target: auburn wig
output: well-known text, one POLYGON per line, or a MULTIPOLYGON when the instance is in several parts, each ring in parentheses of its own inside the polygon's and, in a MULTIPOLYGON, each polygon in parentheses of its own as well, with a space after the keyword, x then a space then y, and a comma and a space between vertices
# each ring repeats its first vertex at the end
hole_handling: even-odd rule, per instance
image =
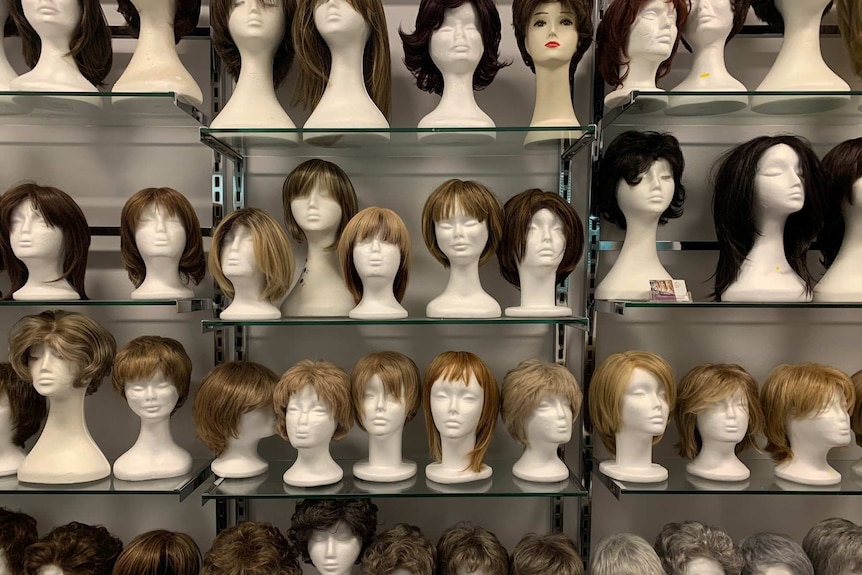
POLYGON ((361 559, 360 575, 394 575, 397 570, 403 570, 408 572, 412 575, 436 575, 436 547, 426 538, 418 527, 402 523, 397 523, 391 528, 375 537, 374 541, 365 551, 361 559))
POLYGON ((857 2, 853 0, 836 0, 837 13, 839 28, 850 56, 856 75, 862 77, 862 6, 857 2))
POLYGON ((104 527, 73 522, 56 527, 40 540, 26 548, 24 560, 24 575, 38 575, 40 568, 53 565, 60 569, 64 575, 111 575, 113 567, 123 548, 122 542, 104 527))
POLYGON ((438 575, 459 575, 463 573, 481 573, 485 575, 509 575, 509 556, 506 550, 494 534, 481 527, 464 522, 459 523, 445 530, 437 543, 438 569, 438 575))
POLYGON ((245 521, 220 532, 215 539, 210 550, 206 553, 200 575, 302 575, 302 570, 297 559, 296 551, 286 537, 272 523, 245 521))
POLYGON ((192 538, 187 534, 159 529, 137 535, 124 549, 117 560, 112 575, 200 575, 201 555, 199 548, 192 538))
POLYGON ((309 540, 315 531, 334 531, 340 521, 345 523, 361 543, 361 550, 356 561, 359 562, 364 552, 372 543, 377 526, 377 506, 368 499, 306 499, 298 503, 291 518, 290 538, 298 548, 305 563, 312 563, 308 550, 309 540))
POLYGON ((0 551, 4 556, 9 569, 12 575, 22 575, 24 567, 24 558, 26 548, 35 543, 38 539, 37 523, 35 519, 27 514, 0 507, 0 551))
POLYGON ((45 398, 36 392, 34 387, 28 382, 20 378, 15 372, 11 363, 0 363, 0 395, 5 393, 8 399, 11 413, 12 435, 12 444, 18 447, 23 448, 27 440, 38 432, 47 415, 47 403, 45 398))
POLYGON ((688 573, 688 565, 694 560, 700 558, 713 560, 719 564, 726 575, 739 575, 743 565, 741 554, 728 533, 721 528, 705 525, 696 521, 686 521, 682 523, 667 523, 657 537, 654 546, 666 572, 671 575, 680 575, 688 573))
POLYGON ((824 224, 818 238, 822 263, 827 269, 834 263, 843 242, 845 230, 844 208, 853 204, 853 185, 862 178, 862 137, 840 143, 825 155, 822 160, 824 203, 824 224))
POLYGON ((338 239, 349 221, 358 212, 358 201, 353 185, 344 170, 334 163, 315 157, 300 164, 292 170, 285 180, 282 189, 282 198, 284 218, 288 233, 297 243, 302 243, 306 240, 305 233, 294 218, 291 207, 291 202, 296 199, 307 197, 317 185, 322 193, 324 191, 339 204, 341 211, 341 220, 336 235, 336 241, 328 248, 332 250, 337 249, 338 239))
POLYGON ((364 416, 362 405, 368 381, 375 375, 380 378, 386 395, 399 398, 405 407, 406 412, 405 423, 413 419, 418 411, 420 404, 420 378, 417 366, 410 358, 403 354, 393 351, 383 351, 370 353, 362 357, 355 365, 350 376, 350 385, 354 420, 365 431, 364 416))
POLYGON ((348 434, 353 422, 353 416, 351 408, 350 381, 346 372, 335 364, 325 361, 314 361, 306 359, 297 363, 284 372, 274 389, 273 404, 277 417, 276 428, 282 439, 289 439, 286 427, 286 414, 290 398, 306 386, 311 386, 320 400, 328 406, 332 419, 337 423, 332 439, 337 441, 348 434))
MULTIPOLYGON (((751 0, 751 5, 754 9, 755 15, 762 21, 766 22, 773 31, 779 33, 784 33, 784 19, 774 0, 751 0)), ((831 0, 824 10, 823 15, 825 16, 832 7, 833 3, 831 0)))
POLYGON ((130 341, 119 351, 114 359, 112 379, 115 391, 125 398, 125 386, 130 382, 149 379, 159 373, 177 389, 178 399, 172 414, 184 405, 189 393, 192 368, 192 363, 183 346, 179 341, 161 336, 140 336, 130 341))
POLYGON ((512 554, 511 569, 511 575, 546 575, 552 573, 556 575, 584 575, 583 561, 580 557, 575 543, 565 534, 559 533, 546 535, 528 534, 518 542, 512 554))
MULTIPOLYGON (((562 9, 566 9, 572 13, 578 37, 577 47, 570 64, 569 71, 570 83, 574 76, 577 66, 592 43, 593 33, 592 15, 593 11, 593 0, 550 0, 560 2, 562 9)), ((526 47, 526 38, 531 19, 539 6, 547 0, 514 0, 512 4, 513 27, 518 47, 524 63, 535 73, 534 63, 526 47)))
MULTIPOLYGON (((185 35, 193 33, 199 20, 201 8, 201 0, 172 0, 176 3, 174 18, 174 35, 175 43, 178 43, 185 35)), ((128 30, 132 37, 138 38, 140 31, 140 15, 132 0, 117 0, 118 10, 126 21, 128 30)))

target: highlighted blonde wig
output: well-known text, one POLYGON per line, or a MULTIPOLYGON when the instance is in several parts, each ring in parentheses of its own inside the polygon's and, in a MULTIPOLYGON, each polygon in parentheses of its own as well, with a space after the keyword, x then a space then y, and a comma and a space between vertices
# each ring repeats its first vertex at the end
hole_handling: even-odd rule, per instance
POLYGON ((362 405, 368 381, 375 375, 379 377, 383 385, 386 395, 399 398, 406 408, 406 414, 405 423, 411 421, 418 411, 420 404, 420 378, 417 366, 410 358, 403 354, 393 351, 383 351, 370 353, 361 358, 354 367, 350 376, 351 393, 354 417, 357 424, 365 431, 363 410, 362 405))
POLYGON ((320 400, 328 406, 331 416, 337 424, 332 439, 336 441, 345 436, 353 425, 353 415, 351 407, 350 382, 349 377, 345 371, 331 362, 323 361, 302 360, 284 372, 274 389, 273 404, 277 419, 276 426, 278 434, 285 439, 289 439, 286 427, 286 413, 291 397, 307 385, 311 386, 320 400))
POLYGON ((192 362, 181 343, 174 339, 157 336, 141 336, 130 341, 119 351, 114 359, 112 380, 115 391, 125 398, 125 385, 130 382, 150 379, 159 373, 176 387, 178 395, 177 403, 172 414, 184 404, 189 394, 192 366, 192 362))

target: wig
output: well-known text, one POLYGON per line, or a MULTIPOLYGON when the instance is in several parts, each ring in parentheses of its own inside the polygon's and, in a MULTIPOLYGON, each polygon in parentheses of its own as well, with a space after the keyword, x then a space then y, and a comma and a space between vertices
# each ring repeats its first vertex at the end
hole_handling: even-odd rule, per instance
POLYGON ((857 2, 853 0, 836 0, 837 13, 839 28, 850 56, 856 75, 862 78, 862 6, 857 2))
POLYGON ((301 575, 302 570, 297 559, 296 551, 286 537, 272 523, 245 521, 220 532, 215 539, 210 550, 205 555, 200 575, 301 575))
POLYGON ((30 385, 33 380, 30 371, 31 352, 33 347, 43 344, 51 349, 62 359, 74 363, 78 371, 73 387, 78 388, 86 387, 86 394, 89 395, 97 391, 104 378, 110 375, 117 344, 112 334, 94 320, 83 314, 61 310, 48 310, 36 315, 26 316, 20 319, 10 330, 8 343, 9 355, 12 366, 18 376, 30 385))
POLYGON ((376 536, 373 543, 366 549, 363 555, 360 569, 360 575, 392 575, 399 569, 404 570, 414 575, 435 575, 436 559, 437 552, 435 546, 426 538, 418 527, 402 523, 398 523, 388 530, 376 536))
POLYGON ((688 563, 699 558, 713 560, 719 564, 726 575, 740 575, 743 563, 740 551, 735 547, 732 539, 723 529, 706 525, 695 521, 686 521, 682 523, 667 523, 657 537, 654 546, 664 568, 668 575, 686 575, 688 563))
POLYGON ((582 404, 583 396, 577 381, 570 371, 561 365, 543 362, 533 359, 528 359, 520 363, 506 374, 503 381, 501 413, 504 424, 512 438, 525 447, 529 447, 529 439, 526 432, 527 423, 545 397, 553 395, 563 398, 570 404, 572 423, 577 418, 582 404))
MULTIPOLYGON (((314 19, 314 13, 318 3, 307 0, 300 0, 296 16, 293 20, 291 28, 292 40, 300 66, 293 102, 311 108, 316 107, 325 90, 329 77, 331 62, 331 56, 329 48, 317 29, 314 19)), ((391 71, 390 52, 385 14, 381 0, 346 0, 364 18, 371 32, 364 48, 363 67, 365 86, 371 98, 384 116, 389 117, 391 101, 391 71)))
POLYGON ((193 416, 196 433, 203 443, 218 457, 227 448, 230 438, 238 438, 240 419, 243 414, 260 409, 271 409, 273 404, 273 393, 278 377, 271 369, 257 363, 235 361, 216 365, 202 381, 194 399, 193 416))
POLYGON ((500 393, 495 379, 490 369, 479 357, 469 352, 461 351, 446 351, 437 356, 428 367, 423 380, 423 397, 426 425, 430 451, 433 458, 439 462, 442 456, 440 433, 437 429, 432 415, 430 399, 434 383, 439 380, 460 381, 468 387, 471 376, 475 377, 484 394, 481 417, 476 431, 475 448, 469 453, 470 463, 468 469, 474 472, 482 471, 483 459, 492 439, 500 407, 500 393))
POLYGON ((483 575, 509 575, 509 557, 506 550, 494 534, 481 527, 464 522, 459 523, 445 530, 437 543, 438 569, 438 575, 458 575, 462 573, 483 573, 483 575))
MULTIPOLYGON (((594 373, 590 385, 590 399, 588 403, 590 417, 595 431, 599 436, 604 446, 612 455, 616 454, 615 437, 622 425, 621 402, 629 385, 635 369, 639 368, 649 373, 657 379, 663 391, 671 413, 675 407, 676 395, 674 375, 671 367, 664 359, 650 352, 642 351, 626 351, 608 356, 599 366, 594 373)), ((661 440, 662 434, 653 438, 653 446, 661 440)))
POLYGON ((749 447, 756 447, 756 439, 763 430, 764 418, 758 395, 757 382, 741 366, 734 364, 704 364, 689 371, 679 382, 674 416, 680 440, 677 447, 681 457, 691 460, 698 455, 703 445, 701 434, 697 427, 697 415, 714 405, 739 393, 746 399, 748 416, 748 427, 746 436, 735 448, 736 454, 749 447))
MULTIPOLYGON (((744 26, 749 10, 751 4, 751 0, 727 0, 730 4, 733 14, 733 22, 731 30, 727 38, 726 42, 728 42, 741 31, 744 26)), ((685 37, 683 37, 682 42, 685 47, 691 51, 691 49, 685 37)), ((680 35, 684 34, 681 27, 679 30, 680 35)))
POLYGON ((318 158, 313 158, 302 163, 292 170, 285 180, 282 189, 282 199, 285 223, 289 234, 297 242, 301 244, 306 240, 305 233, 300 227, 293 215, 291 207, 291 202, 296 199, 307 197, 317 185, 321 191, 326 191, 339 205, 341 209, 341 220, 336 235, 336 241, 327 249, 336 250, 339 238, 351 218, 358 212, 358 202, 354 188, 347 174, 337 164, 318 158))
POLYGON ((768 532, 760 532, 741 540, 738 545, 743 561, 742 575, 758 575, 767 571, 769 567, 782 566, 787 567, 792 575, 815 575, 811 561, 801 546, 792 539, 786 535, 768 532))
MULTIPOLYGON (((569 69, 570 83, 574 76, 577 66, 592 43, 593 33, 592 15, 593 11, 593 0, 551 0, 560 2, 563 8, 573 13, 578 39, 576 50, 572 58, 569 69)), ((535 73, 534 63, 526 47, 526 38, 531 19, 539 5, 543 4, 546 0, 514 0, 512 7, 513 25, 515 36, 520 53, 525 64, 535 73)))
POLYGON ((291 398, 306 386, 311 386, 320 400, 326 404, 336 424, 332 439, 336 441, 346 436, 353 424, 353 414, 351 408, 350 378, 344 370, 332 363, 325 361, 314 361, 305 359, 297 363, 284 372, 274 389, 273 406, 277 416, 276 427, 278 433, 284 439, 289 439, 286 427, 286 412, 291 398))
POLYGON ((829 518, 819 522, 809 530, 803 540, 802 546, 811 561, 816 575, 840 575, 862 571, 862 527, 842 518, 829 518))
MULTIPOLYGON (((175 2, 174 29, 174 35, 175 43, 178 43, 185 35, 193 33, 199 20, 201 8, 201 0, 172 0, 175 2)), ((138 38, 140 31, 140 18, 139 13, 132 0, 117 0, 118 6, 117 10, 121 13, 127 24, 128 30, 132 37, 138 38)))
POLYGON ((114 567, 112 575, 200 575, 201 553, 193 539, 188 534, 159 529, 140 534, 129 543, 120 555, 114 567))
POLYGON ((405 54, 404 61, 408 69, 416 79, 417 86, 424 91, 442 95, 444 87, 443 75, 432 59, 430 47, 432 36, 443 24, 446 11, 455 9, 469 1, 474 6, 478 22, 478 28, 482 38, 483 50, 482 58, 473 74, 473 90, 481 90, 491 84, 498 71, 509 64, 499 61, 499 46, 501 39, 501 23, 499 13, 493 0, 421 0, 414 31, 411 35, 399 29, 405 54))
POLYGON ((737 280, 742 265, 752 248, 758 235, 756 178, 760 159, 772 147, 782 144, 789 146, 798 156, 805 196, 803 209, 788 216, 784 231, 784 246, 789 265, 804 280, 808 294, 813 288, 813 278, 807 266, 806 257, 809 246, 823 226, 823 175, 820 162, 807 141, 791 135, 757 137, 730 150, 721 157, 714 168, 712 209, 719 248, 719 257, 715 275, 715 287, 713 297, 720 302, 722 294, 737 280))
POLYGON ((298 503, 291 518, 290 538, 297 546, 304 562, 311 564, 308 548, 309 540, 315 531, 333 531, 339 522, 343 522, 361 542, 361 550, 357 559, 357 563, 373 541, 377 525, 377 506, 368 499, 306 499, 298 503))
POLYGON ((57 567, 66 575, 111 575, 113 567, 123 548, 121 540, 114 536, 104 527, 73 522, 56 527, 44 537, 27 548, 25 552, 23 574, 28 575, 38 575, 40 568, 53 565, 57 567))
POLYGON ((24 513, 12 511, 6 508, 0 507, 0 551, 5 557, 11 575, 22 575, 24 568, 25 549, 36 542, 38 538, 37 523, 34 518, 24 513))
POLYGON ((539 189, 529 189, 509 199, 504 205, 503 212, 502 238, 497 252, 501 275, 511 284, 520 289, 519 265, 524 257, 527 240, 531 227, 532 217, 540 210, 547 209, 561 221, 565 238, 565 249, 562 260, 558 266, 556 276, 556 284, 562 284, 575 268, 583 253, 584 239, 584 230, 583 225, 575 209, 557 193, 543 191, 539 189))
POLYGON ((666 575, 660 559, 648 542, 639 536, 627 533, 620 533, 610 535, 601 540, 596 547, 591 558, 591 575, 666 575))
POLYGON ((540 535, 529 534, 518 542, 512 554, 511 567, 511 575, 545 575, 551 573, 555 575, 583 575, 584 571, 583 562, 578 553, 575 543, 567 536, 563 534, 540 535))
POLYGON ((790 418, 801 418, 816 414, 827 408, 835 392, 842 394, 848 414, 852 412, 855 402, 855 392, 852 381, 845 373, 832 367, 814 363, 804 363, 795 365, 781 364, 773 370, 760 392, 761 403, 765 416, 765 434, 767 441, 765 449, 776 464, 792 459, 793 455, 788 434, 787 423, 790 418))
MULTIPOLYGON (((607 84, 615 88, 621 87, 628 74, 628 70, 621 74, 620 69, 630 63, 628 51, 629 35, 642 9, 651 0, 614 0, 605 11, 602 19, 597 28, 596 41, 596 56, 599 72, 607 84)), ((689 0, 665 0, 672 4, 676 13, 676 25, 678 32, 672 48, 671 54, 658 68, 656 79, 661 79, 669 73, 682 36, 681 32, 689 15, 689 0)))
POLYGON ((235 293, 233 285, 223 273, 221 259, 222 245, 228 235, 234 228, 246 227, 252 236, 255 261, 265 278, 264 286, 261 295, 263 299, 271 302, 281 299, 287 294, 294 272, 293 255, 287 235, 275 219, 263 210, 256 208, 243 208, 233 212, 223 219, 214 230, 208 262, 210 273, 227 296, 233 298, 235 293))
POLYGON ((433 191, 424 204, 421 217, 422 223, 422 232, 426 247, 435 259, 447 268, 449 267, 448 257, 443 253, 437 242, 435 228, 436 223, 454 216, 457 209, 462 210, 464 214, 486 223, 488 230, 488 239, 479 261, 480 266, 487 262, 494 254, 502 236, 503 211, 499 199, 486 187, 479 182, 449 179, 433 191))
POLYGON ((178 398, 172 414, 184 405, 189 393, 192 368, 192 363, 182 344, 178 340, 157 336, 140 336, 128 342, 117 354, 114 360, 112 378, 115 391, 125 398, 125 387, 129 382, 144 380, 154 377, 157 373, 176 387, 178 398))
POLYGON ((402 219, 394 211, 384 208, 370 207, 362 210, 350 219, 339 238, 338 251, 343 276, 347 286, 357 304, 361 301, 364 292, 361 278, 356 270, 354 260, 354 250, 357 244, 376 237, 381 241, 397 245, 400 251, 400 262, 398 271, 394 280, 393 291, 395 298, 400 302, 405 294, 409 278, 409 270, 411 262, 411 243, 409 233, 402 219))
POLYGON ((853 411, 851 415, 851 426, 855 434, 857 446, 858 444, 862 448, 862 371, 857 371, 851 378, 854 387, 855 395, 855 403, 853 411))
POLYGON ((843 242, 845 231, 844 208, 853 204, 853 185, 862 178, 862 137, 840 143, 826 154, 822 160, 824 204, 824 224, 818 238, 822 258, 821 262, 827 269, 834 263, 843 242))
POLYGON ((11 412, 12 436, 13 445, 23 448, 27 440, 38 432, 47 415, 47 403, 45 397, 38 394, 32 385, 18 376, 10 363, 0 363, 0 395, 5 393, 8 399, 11 412))
POLYGON ((90 230, 84 213, 72 197, 57 188, 41 186, 34 183, 24 183, 10 189, 0 196, 0 245, 10 280, 10 289, 4 299, 11 299, 13 294, 26 284, 29 274, 25 264, 15 256, 10 240, 13 210, 26 200, 43 217, 47 226, 60 228, 63 234, 62 273, 55 281, 66 280, 82 299, 87 299, 84 280, 90 243, 90 230))
POLYGON ((671 219, 679 218, 683 214, 686 191, 682 181, 685 162, 678 140, 671 134, 648 131, 644 132, 626 131, 617 136, 607 148, 600 162, 597 205, 600 216, 624 230, 628 227, 625 218, 618 204, 617 191, 620 181, 624 180, 630 186, 638 185, 642 180, 643 176, 656 161, 667 160, 672 172, 674 181, 674 193, 671 203, 659 219, 659 225, 664 225, 671 219))
POLYGON ((186 197, 172 188, 146 188, 137 192, 126 201, 121 214, 121 252, 128 275, 133 284, 138 288, 146 277, 146 268, 135 239, 135 235, 144 210, 151 205, 166 213, 179 219, 185 231, 186 241, 178 267, 181 280, 186 284, 191 280, 197 286, 206 274, 206 262, 199 220, 192 205, 186 197))
MULTIPOLYGON (((765 22, 774 32, 784 34, 784 20, 782 15, 774 0, 751 0, 751 5, 754 9, 755 14, 760 20, 765 22)), ((832 7, 833 3, 831 0, 824 10, 823 15, 824 17, 832 7)))
POLYGON ((403 354, 393 351, 383 351, 370 353, 362 357, 355 365, 350 376, 350 385, 354 420, 365 431, 364 416, 362 405, 368 381, 375 375, 380 378, 386 395, 399 398, 405 407, 406 414, 405 423, 411 421, 418 411, 420 404, 420 378, 417 366, 410 358, 403 354))

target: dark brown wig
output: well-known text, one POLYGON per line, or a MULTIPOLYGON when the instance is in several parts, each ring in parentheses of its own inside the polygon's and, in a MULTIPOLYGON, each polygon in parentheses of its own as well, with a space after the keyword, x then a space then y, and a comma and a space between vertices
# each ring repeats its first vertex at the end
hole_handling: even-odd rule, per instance
POLYGON ((288 232, 297 243, 303 243, 306 239, 304 231, 300 227, 293 215, 290 204, 295 199, 307 197, 316 185, 325 189, 332 198, 338 202, 342 210, 341 219, 334 243, 327 249, 336 250, 338 243, 338 239, 349 221, 358 211, 358 203, 355 190, 346 172, 334 163, 315 157, 300 164, 290 172, 283 183, 282 192, 282 200, 285 223, 288 232))
POLYGON ((412 575, 434 575, 436 564, 436 548, 423 534, 418 527, 402 523, 398 523, 391 528, 377 536, 372 544, 363 554, 360 571, 360 575, 392 575, 399 569, 408 571, 412 575))
MULTIPOLYGON (((570 82, 574 76, 577 66, 592 43, 593 31, 592 15, 593 11, 593 0, 557 0, 573 13, 578 37, 578 43, 570 64, 569 73, 570 82)), ((524 63, 535 73, 535 69, 533 61, 526 48, 526 35, 530 21, 538 6, 547 0, 515 0, 512 5, 513 19, 513 26, 518 47, 524 63)))
MULTIPOLYGON (((182 37, 195 31, 199 19, 201 7, 201 0, 174 0, 176 3, 175 7, 174 26, 174 35, 175 43, 178 43, 182 37)), ((117 11, 122 14, 127 24, 127 28, 132 37, 138 38, 140 31, 140 17, 138 11, 131 0, 117 0, 118 6, 117 11)))
MULTIPOLYGON (((754 9, 755 15, 762 21, 766 22, 769 27, 774 31, 778 33, 784 33, 784 19, 774 0, 751 0, 751 5, 754 9)), ((830 11, 833 5, 831 0, 824 10, 823 17, 830 11)))
POLYGON ((756 191, 755 181, 759 162, 764 153, 772 147, 782 144, 789 146, 798 156, 805 196, 803 209, 788 216, 784 230, 784 250, 790 266, 805 283, 807 293, 811 292, 814 280, 807 266, 807 250, 823 226, 823 174, 820 162, 807 140, 791 135, 761 136, 739 145, 725 153, 714 165, 712 209, 719 249, 719 257, 715 275, 715 287, 712 296, 719 302, 722 295, 737 279, 743 262, 751 250, 759 233, 757 228, 756 191))
POLYGON ((494 534, 481 527, 464 522, 460 522, 444 531, 437 544, 438 562, 438 575, 458 575, 463 572, 480 572, 486 575, 509 575, 509 556, 506 550, 494 534))
POLYGON ((291 518, 290 538, 298 547, 304 562, 312 563, 308 551, 309 540, 315 530, 333 530, 340 521, 345 523, 360 540, 362 544, 360 553, 356 560, 358 564, 362 555, 373 541, 377 525, 377 506, 368 499, 309 499, 301 501, 296 505, 295 511, 291 518))
MULTIPOLYGON (((741 31, 744 25, 750 8, 751 0, 729 0, 733 14, 733 24, 730 32, 726 40, 726 44, 728 42, 741 31)), ((685 48, 691 51, 691 47, 684 36, 681 41, 685 48)), ((678 31, 682 36, 682 28, 678 31)))
POLYGON ((476 12, 483 45, 483 55, 473 74, 473 90, 481 90, 491 84, 498 71, 510 63, 499 61, 499 46, 501 39, 501 23, 499 13, 493 0, 421 0, 416 20, 415 31, 409 35, 399 28, 399 34, 402 40, 405 55, 404 60, 406 66, 416 79, 417 86, 422 90, 440 95, 444 92, 444 80, 442 74, 432 59, 430 52, 431 37, 442 25, 446 10, 451 10, 459 7, 467 1, 472 2, 476 12))
POLYGON ((24 575, 37 575, 41 567, 52 565, 57 567, 66 575, 111 575, 112 569, 123 548, 121 540, 114 536, 104 527, 72 522, 55 528, 47 535, 26 549, 24 561, 24 575))
POLYGON ((24 559, 25 549, 36 542, 38 538, 37 523, 34 518, 24 513, 12 511, 6 508, 0 508, 0 550, 5 556, 6 562, 12 575, 22 575, 24 568, 24 559))
POLYGON ((0 363, 0 394, 5 393, 8 398, 10 406, 12 423, 14 431, 12 439, 12 443, 17 446, 23 448, 26 441, 38 432, 47 414, 47 403, 45 398, 36 392, 34 387, 28 382, 20 378, 15 372, 11 363, 0 363))
POLYGON ((671 219, 679 218, 683 213, 686 193, 682 178, 685 167, 685 161, 677 139, 671 134, 648 131, 644 132, 626 131, 617 136, 608 147, 600 161, 598 196, 596 202, 599 213, 606 220, 625 230, 627 225, 617 200, 617 187, 620 180, 624 179, 631 187, 640 183, 643 175, 656 161, 663 160, 668 162, 672 171, 675 185, 673 198, 669 206, 659 218, 659 225, 664 225, 671 219))
POLYGON ((818 239, 822 256, 821 262, 827 269, 831 266, 838 254, 845 235, 845 223, 843 211, 845 206, 852 204, 853 184, 862 177, 862 137, 840 143, 826 154, 822 160, 823 175, 825 179, 823 188, 824 196, 824 225, 818 239))
POLYGON ((140 534, 131 541, 122 552, 114 566, 112 575, 200 575, 201 557, 200 550, 192 538, 187 534, 159 529, 140 534))
POLYGON ((213 542, 211 549, 205 556, 201 575, 301 575, 302 571, 296 556, 296 551, 286 537, 271 523, 246 521, 220 532, 213 542))

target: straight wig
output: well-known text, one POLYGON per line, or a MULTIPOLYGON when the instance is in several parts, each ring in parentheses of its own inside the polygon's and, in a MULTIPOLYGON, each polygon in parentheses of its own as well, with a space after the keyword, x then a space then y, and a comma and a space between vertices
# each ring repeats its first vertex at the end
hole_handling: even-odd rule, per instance
POLYGON ((125 386, 130 382, 144 380, 154 377, 158 373, 177 389, 178 399, 172 414, 184 405, 190 391, 191 381, 192 363, 183 346, 179 341, 169 338, 151 335, 153 336, 140 336, 131 340, 119 351, 114 359, 112 378, 115 391, 125 398, 126 394, 125 386))
MULTIPOLYGON (((201 0, 173 0, 175 4, 174 27, 174 39, 177 44, 185 35, 193 33, 199 20, 201 8, 201 0)), ((128 31, 133 38, 138 38, 140 33, 140 15, 132 0, 117 0, 117 10, 123 17, 126 22, 128 31)))
POLYGON ((24 568, 24 558, 26 548, 35 543, 38 539, 37 521, 27 514, 0 507, 0 551, 4 556, 11 575, 22 575, 24 568))
MULTIPOLYGON (((560 2, 561 8, 572 12, 578 37, 577 46, 569 67, 570 90, 577 66, 592 43, 593 35, 593 24, 592 20, 593 6, 593 0, 551 0, 560 2)), ((539 5, 543 4, 546 0, 514 0, 512 4, 513 27, 518 48, 524 62, 535 74, 535 67, 532 58, 528 52, 526 46, 527 31, 531 20, 539 5)))
POLYGON ((463 522, 459 522, 455 525, 446 529, 441 536, 437 544, 438 566, 438 575, 459 575, 463 573, 481 573, 485 575, 509 575, 510 562, 508 553, 495 535, 482 527, 463 522))
POLYGON ((862 77, 862 7, 857 0, 836 0, 837 15, 839 28, 853 65, 854 70, 857 76, 862 77))
POLYGON ((386 395, 398 398, 405 407, 405 423, 411 421, 418 411, 421 399, 420 390, 420 376, 415 362, 405 355, 394 351, 373 352, 362 357, 355 365, 350 376, 351 394, 354 418, 356 423, 365 431, 363 408, 362 404, 368 382, 375 375, 380 378, 386 395))
POLYGON ((686 575, 689 562, 699 558, 709 559, 718 563, 726 575, 740 575, 743 563, 740 552, 727 532, 720 528, 706 525, 696 521, 687 521, 680 523, 667 523, 657 537, 654 546, 668 575, 686 575))
POLYGON ((769 532, 760 532, 745 538, 739 542, 738 547, 741 553, 743 561, 742 575, 759 575, 768 571, 770 567, 782 566, 787 567, 792 575, 815 575, 812 564, 802 547, 787 535, 769 532))
POLYGON ((853 185, 862 178, 862 137, 840 143, 826 154, 822 160, 824 203, 824 225, 818 237, 818 241, 821 253, 821 263, 828 269, 836 259, 844 239, 846 225, 844 215, 845 208, 853 205, 853 185))
POLYGON ((338 240, 350 220, 358 212, 358 203, 355 190, 346 172, 336 164, 319 158, 313 158, 302 163, 292 170, 283 183, 282 192, 282 201, 284 218, 288 233, 298 243, 303 243, 306 239, 305 233, 300 227, 292 213, 291 204, 293 200, 307 197, 315 187, 325 192, 338 203, 341 209, 341 221, 338 228, 335 242, 327 248, 333 250, 337 249, 338 240))
POLYGON ((351 407, 350 384, 349 377, 345 371, 333 363, 325 361, 316 361, 305 359, 295 364, 283 373, 273 392, 273 406, 277 417, 276 430, 283 439, 289 440, 286 424, 286 415, 290 399, 306 386, 311 386, 320 400, 327 405, 331 416, 336 424, 332 439, 336 441, 346 436, 352 426, 353 416, 351 407))
POLYGON ((46 536, 26 548, 24 562, 24 575, 38 575, 42 567, 55 566, 62 571, 64 575, 111 575, 114 565, 123 549, 123 543, 103 526, 93 526, 77 522, 72 522, 54 528, 46 536))
POLYGON ((653 548, 648 542, 639 536, 628 533, 618 533, 607 536, 598 543, 592 555, 590 565, 590 575, 666 575, 660 559, 653 548))
MULTIPOLYGON (((12 444, 20 448, 24 448, 25 442, 39 431, 47 415, 47 399, 39 394, 31 384, 18 376, 10 363, 2 362, 0 366, 0 396, 5 393, 9 403, 11 416, 12 434, 12 444)), ((0 541, 0 550, 2 550, 2 541, 0 541)))
POLYGON ((559 533, 546 535, 528 534, 517 543, 511 557, 511 575, 584 575, 583 561, 579 555, 576 544, 565 534, 559 533))
POLYGON ((365 497, 356 499, 306 499, 298 503, 291 518, 290 538, 297 546, 304 562, 311 563, 308 547, 309 540, 315 531, 334 531, 339 522, 344 522, 361 543, 361 550, 357 558, 357 564, 364 552, 372 544, 377 526, 377 506, 365 497))
POLYGON ((191 537, 184 533, 159 529, 140 534, 125 547, 114 566, 112 575, 200 575, 201 561, 201 554, 197 545, 191 537))
POLYGON ((424 535, 418 527, 402 523, 397 523, 391 528, 375 537, 374 541, 365 551, 362 557, 360 575, 394 575, 397 570, 407 571, 412 575, 436 575, 436 548, 424 535))
POLYGON ((297 559, 296 551, 290 541, 272 524, 264 522, 245 521, 221 531, 214 540, 211 549, 206 553, 200 575, 302 575, 302 570, 297 559))

